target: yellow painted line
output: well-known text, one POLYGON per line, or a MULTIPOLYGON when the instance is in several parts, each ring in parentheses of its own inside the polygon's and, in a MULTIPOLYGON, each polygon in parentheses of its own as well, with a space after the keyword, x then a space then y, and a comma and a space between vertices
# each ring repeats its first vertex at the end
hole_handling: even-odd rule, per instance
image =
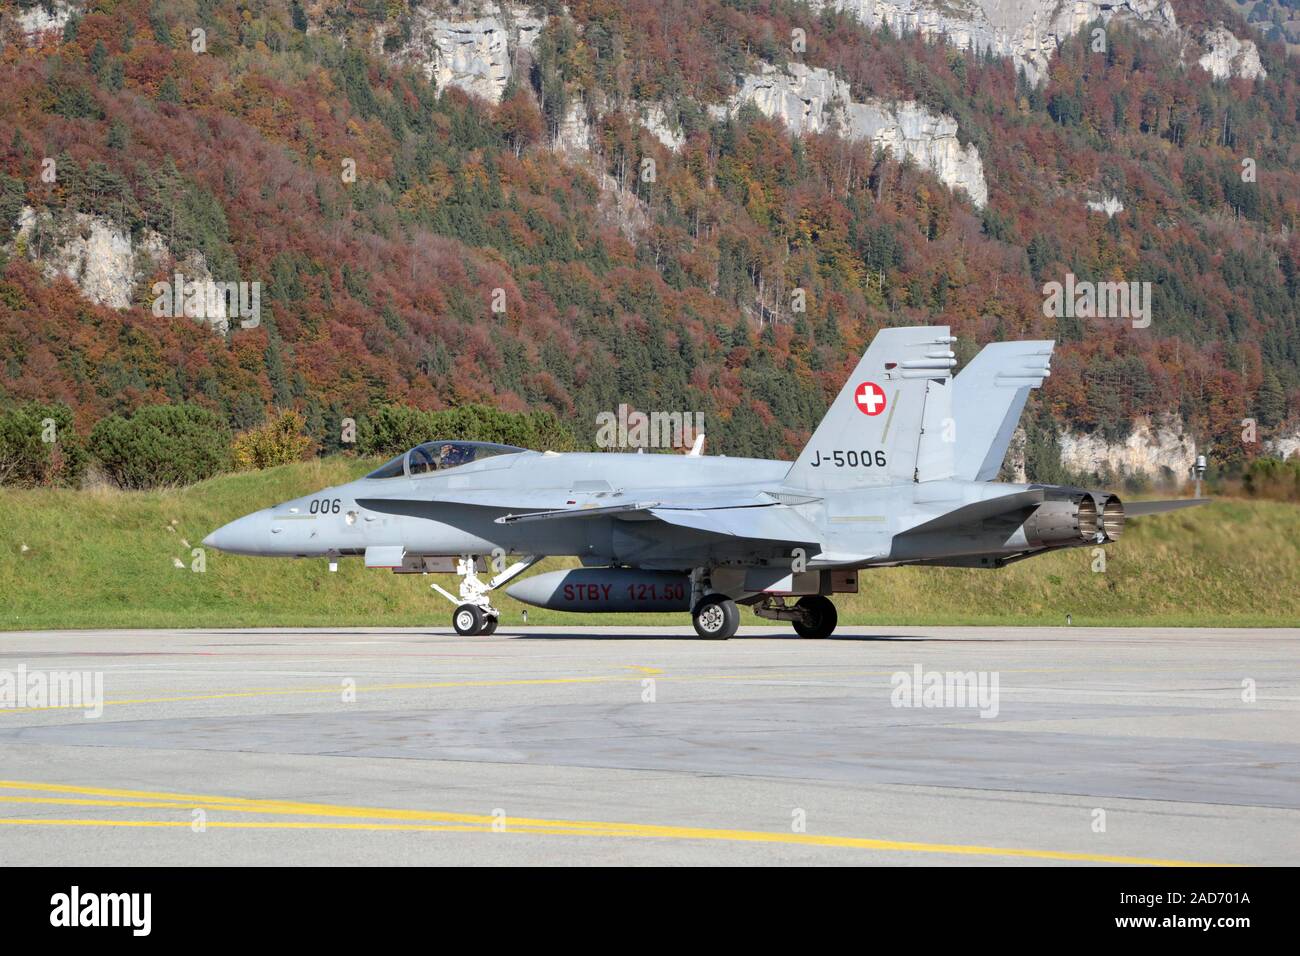
MULTIPOLYGON (((376 823, 320 823, 309 821, 230 821, 208 820, 202 823, 202 828, 306 830, 314 829, 372 831, 459 832, 483 833, 488 832, 553 835, 633 836, 616 832, 573 830, 550 828, 542 830, 508 828, 495 830, 489 825, 384 824, 376 823)), ((153 828, 194 828, 192 821, 41 818, 0 818, 0 826, 63 826, 153 828)))
MULTIPOLYGON (((215 804, 203 801, 125 800, 97 799, 62 797, 20 797, 0 796, 1 803, 91 807, 110 809, 174 809, 188 811, 199 809, 210 812, 223 812, 273 815, 314 816, 347 816, 358 815, 385 818, 386 814, 381 810, 374 813, 356 814, 324 811, 344 810, 319 804, 323 811, 307 811, 298 808, 302 805, 278 807, 273 800, 257 805, 243 805, 236 803, 215 804)), ((532 832, 534 828, 553 830, 558 825, 571 833, 604 832, 571 826, 566 823, 555 824, 549 823, 542 824, 505 818, 509 827, 520 832, 532 832)), ((468 831, 492 830, 497 818, 487 817, 480 825, 465 824, 463 828, 468 831)), ((428 814, 412 811, 415 816, 437 817, 442 815, 433 813, 428 814)), ((67 818, 43 818, 52 824, 60 823, 67 818)), ((0 818, 0 823, 14 823, 16 818, 0 818)), ((361 823, 354 826, 365 828, 371 824, 361 823)), ((619 825, 611 824, 609 829, 616 829, 619 825)))
MULTIPOLYGON (((4 789, 140 800, 166 801, 176 803, 186 809, 216 805, 245 812, 333 817, 353 817, 469 823, 474 824, 491 823, 496 819, 489 815, 350 806, 268 799, 145 791, 14 781, 0 781, 0 788, 4 789)), ((516 818, 512 821, 518 825, 554 826, 554 821, 516 818)), ((587 826, 605 828, 612 825, 604 823, 578 824, 564 820, 565 826, 587 826)))
MULTIPOLYGON (((1220 865, 1190 861, 1035 849, 888 840, 856 837, 598 821, 559 820, 505 816, 505 832, 717 841, 743 843, 763 843, 917 853, 1171 867, 1220 865)), ((16 781, 0 781, 0 788, 182 803, 189 810, 205 804, 221 804, 219 808, 241 812, 344 818, 370 818, 363 822, 289 821, 207 821, 208 827, 277 829, 422 830, 465 829, 492 833, 499 819, 489 815, 311 803, 89 787, 16 781)), ((190 827, 190 821, 160 821, 0 818, 0 826, 45 826, 190 827)))

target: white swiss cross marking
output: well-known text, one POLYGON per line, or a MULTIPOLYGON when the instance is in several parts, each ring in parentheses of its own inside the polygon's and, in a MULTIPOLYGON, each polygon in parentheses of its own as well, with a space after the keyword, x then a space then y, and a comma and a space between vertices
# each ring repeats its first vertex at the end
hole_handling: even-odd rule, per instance
POLYGON ((886 397, 884 391, 879 386, 872 382, 865 382, 859 385, 855 393, 855 401, 860 411, 869 416, 877 415, 884 410, 886 403, 886 397))

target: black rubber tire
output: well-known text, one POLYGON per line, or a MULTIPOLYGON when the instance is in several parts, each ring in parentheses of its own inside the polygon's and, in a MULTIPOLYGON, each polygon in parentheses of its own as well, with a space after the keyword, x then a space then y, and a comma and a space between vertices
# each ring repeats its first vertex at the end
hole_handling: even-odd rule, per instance
POLYGON ((735 602, 721 594, 711 594, 702 598, 692 613, 693 624, 699 637, 708 640, 727 640, 736 634, 740 623, 740 614, 735 602))
POLYGON ((483 627, 479 630, 479 636, 490 636, 496 631, 499 623, 499 617, 489 615, 485 615, 485 619, 483 627))
POLYGON ((453 627, 460 636, 475 636, 481 632, 485 622, 485 616, 481 609, 474 605, 464 604, 457 607, 453 615, 453 627))
POLYGON ((809 618, 808 624, 798 621, 792 622, 795 630, 801 638, 814 639, 822 639, 830 636, 835 629, 838 619, 837 611, 832 601, 823 595, 806 595, 795 602, 797 607, 805 610, 809 618))

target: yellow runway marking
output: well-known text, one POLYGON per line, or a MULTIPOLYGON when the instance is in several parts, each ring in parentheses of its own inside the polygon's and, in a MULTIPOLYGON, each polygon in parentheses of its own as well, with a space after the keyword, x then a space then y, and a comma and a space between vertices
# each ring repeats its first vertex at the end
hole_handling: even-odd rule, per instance
MULTIPOLYGON (((706 840, 736 843, 759 843, 917 853, 1013 858, 1121 865, 1204 866, 1212 864, 1178 860, 992 846, 916 842, 825 835, 614 822, 505 817, 505 830, 497 830, 499 819, 489 815, 311 803, 294 801, 117 789, 17 781, 0 781, 0 789, 65 795, 59 798, 4 798, 7 802, 177 809, 325 818, 312 820, 231 821, 207 820, 205 827, 233 829, 357 830, 361 831, 496 832, 601 837, 706 840), (90 797, 109 798, 105 800, 82 799, 90 797)), ((191 821, 66 818, 0 818, 0 826, 46 826, 172 828, 192 827, 191 821)))

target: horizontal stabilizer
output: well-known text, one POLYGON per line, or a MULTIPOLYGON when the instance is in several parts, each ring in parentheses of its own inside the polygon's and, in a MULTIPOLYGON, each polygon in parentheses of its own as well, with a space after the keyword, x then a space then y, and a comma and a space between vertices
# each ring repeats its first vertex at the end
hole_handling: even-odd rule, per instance
POLYGON ((1123 508, 1126 517, 1136 517, 1167 512, 1195 506, 1205 504, 1213 500, 1208 498, 1183 499, 1148 501, 1124 502, 1123 508))
POLYGON ((1032 489, 1025 491, 983 500, 957 508, 929 521, 904 531, 899 537, 926 534, 938 531, 950 531, 970 526, 992 518, 1032 510, 1044 501, 1046 495, 1042 489, 1032 489))

